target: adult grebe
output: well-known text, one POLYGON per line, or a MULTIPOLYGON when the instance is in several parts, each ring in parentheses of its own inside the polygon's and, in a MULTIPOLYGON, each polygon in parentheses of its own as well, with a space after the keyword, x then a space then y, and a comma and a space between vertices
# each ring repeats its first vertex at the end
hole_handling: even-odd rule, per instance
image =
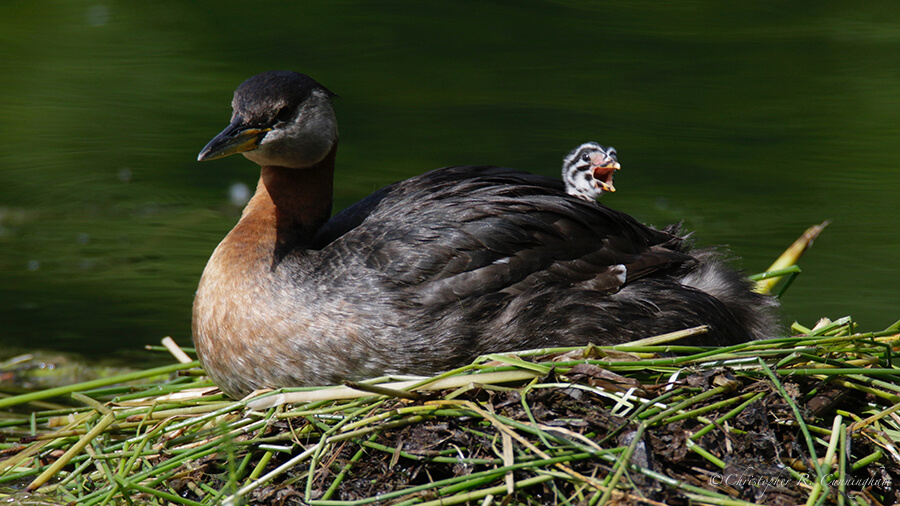
POLYGON ((388 374, 432 374, 466 363, 479 354, 551 346, 618 343, 704 324, 711 326, 710 332, 689 342, 712 345, 728 344, 769 335, 774 327, 773 300, 752 292, 748 281, 707 252, 692 251, 681 237, 642 225, 628 215, 566 194, 561 181, 500 167, 470 166, 441 168, 387 187, 330 218, 338 131, 329 90, 306 75, 292 72, 267 72, 246 80, 234 93, 232 122, 197 156, 201 162, 239 153, 262 167, 258 187, 236 226, 215 249, 202 275, 193 308, 193 340, 207 374, 230 396, 242 396, 256 388, 317 385, 388 374))

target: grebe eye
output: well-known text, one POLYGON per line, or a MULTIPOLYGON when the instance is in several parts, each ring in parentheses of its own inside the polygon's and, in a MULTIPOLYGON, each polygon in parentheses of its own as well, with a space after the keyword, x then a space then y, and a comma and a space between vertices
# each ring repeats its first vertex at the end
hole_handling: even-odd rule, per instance
POLYGON ((586 162, 589 162, 591 159, 591 157, 589 153, 586 153, 582 155, 581 159, 586 162))
POLYGON ((292 116, 292 112, 291 108, 287 106, 283 106, 278 112, 276 116, 277 121, 282 122, 286 122, 290 120, 292 116))

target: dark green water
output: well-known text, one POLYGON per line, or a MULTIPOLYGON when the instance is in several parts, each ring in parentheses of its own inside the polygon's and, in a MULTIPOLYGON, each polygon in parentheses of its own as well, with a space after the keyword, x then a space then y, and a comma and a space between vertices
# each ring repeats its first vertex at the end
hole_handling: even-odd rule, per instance
POLYGON ((387 183, 448 164, 499 164, 555 176, 563 154, 584 140, 616 146, 623 166, 605 203, 657 225, 683 220, 702 245, 729 244, 749 273, 762 270, 809 225, 831 218, 833 223, 801 262, 803 273, 784 299, 784 320, 812 324, 818 317, 851 315, 869 331, 883 328, 899 318, 900 208, 900 11, 893 2, 754 2, 739 8, 729 1, 627 2, 319 2, 278 4, 262 2, 3 2, 0 6, 0 132, 0 341, 6 346, 103 352, 137 348, 169 334, 189 345, 192 294, 209 253, 235 222, 240 209, 229 203, 229 186, 255 184, 258 169, 240 156, 201 165, 194 160, 201 147, 228 122, 232 89, 244 79, 266 69, 306 71, 343 97, 336 103, 342 134, 336 187, 337 207, 343 207, 387 183))

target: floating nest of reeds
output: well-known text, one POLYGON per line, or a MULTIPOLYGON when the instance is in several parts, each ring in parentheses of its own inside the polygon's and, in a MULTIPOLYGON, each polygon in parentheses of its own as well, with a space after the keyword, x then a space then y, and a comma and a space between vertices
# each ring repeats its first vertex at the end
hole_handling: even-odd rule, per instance
POLYGON ((900 322, 882 332, 861 334, 847 318, 810 329, 794 326, 797 336, 715 349, 678 346, 675 334, 620 346, 538 350, 484 357, 467 367, 433 378, 385 378, 337 387, 259 392, 238 402, 222 396, 193 361, 0 399, 7 412, 1 421, 0 486, 12 502, 36 504, 307 504, 312 505, 589 504, 890 504, 900 502, 900 454, 895 442, 900 436, 900 372, 893 355, 900 322))

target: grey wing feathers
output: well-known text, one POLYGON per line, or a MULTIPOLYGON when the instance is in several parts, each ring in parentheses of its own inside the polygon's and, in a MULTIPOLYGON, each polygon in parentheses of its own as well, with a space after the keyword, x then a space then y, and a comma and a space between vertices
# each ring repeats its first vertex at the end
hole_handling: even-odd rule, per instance
POLYGON ((565 195, 560 181, 499 167, 453 167, 437 170, 386 188, 336 216, 318 235, 325 248, 346 248, 348 243, 371 248, 366 256, 367 267, 383 274, 386 281, 402 287, 419 303, 428 305, 454 302, 475 295, 500 292, 512 295, 537 286, 578 286, 608 292, 618 290, 624 283, 691 260, 690 256, 680 251, 680 238, 642 225, 623 213, 565 195), (407 195, 416 195, 417 201, 409 201, 407 195))

